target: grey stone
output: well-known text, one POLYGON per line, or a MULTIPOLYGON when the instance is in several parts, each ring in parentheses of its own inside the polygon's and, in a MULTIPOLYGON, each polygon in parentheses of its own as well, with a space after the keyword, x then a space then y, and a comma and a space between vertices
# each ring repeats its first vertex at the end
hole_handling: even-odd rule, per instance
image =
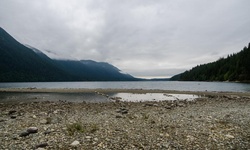
POLYGON ((128 113, 128 109, 124 108, 121 108, 116 110, 117 113, 126 114, 128 113))
POLYGON ((48 124, 48 123, 47 119, 43 119, 39 121, 41 122, 39 123, 44 124, 48 124))
POLYGON ((18 136, 22 137, 25 137, 29 135, 30 133, 26 131, 25 131, 19 134, 21 135, 18 136))
POLYGON ((38 132, 38 128, 36 127, 29 127, 27 130, 27 131, 29 134, 36 133, 38 132))
POLYGON ((47 144, 49 143, 42 143, 37 145, 36 144, 36 148, 44 148, 49 145, 47 144))

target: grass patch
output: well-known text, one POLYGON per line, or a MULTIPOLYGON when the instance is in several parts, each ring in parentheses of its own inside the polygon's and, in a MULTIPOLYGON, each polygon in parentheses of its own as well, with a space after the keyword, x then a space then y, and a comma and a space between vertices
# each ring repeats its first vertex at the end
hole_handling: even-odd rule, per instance
POLYGON ((67 130, 70 136, 74 135, 76 132, 82 133, 85 132, 83 125, 79 122, 71 124, 69 124, 67 126, 67 130))
POLYGON ((98 129, 99 131, 99 126, 98 128, 97 124, 89 124, 89 127, 87 129, 88 132, 93 133, 97 131, 98 129))
POLYGON ((99 130, 99 129, 98 125, 93 123, 83 124, 79 122, 71 124, 69 124, 67 126, 67 130, 69 135, 71 136, 75 134, 76 133, 93 133, 99 130))

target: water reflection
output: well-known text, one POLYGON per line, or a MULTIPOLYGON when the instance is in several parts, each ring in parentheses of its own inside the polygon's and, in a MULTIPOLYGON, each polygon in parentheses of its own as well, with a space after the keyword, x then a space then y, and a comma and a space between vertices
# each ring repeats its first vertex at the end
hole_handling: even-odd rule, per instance
POLYGON ((155 93, 147 93, 143 94, 133 93, 110 93, 106 94, 97 92, 89 93, 7 93, 9 92, 3 93, 1 91, 0 96, 0 102, 23 102, 44 101, 57 101, 78 102, 100 102, 121 101, 134 102, 155 101, 165 101, 182 100, 186 100, 190 101, 195 99, 199 97, 198 95, 182 94, 177 94, 155 93))
POLYGON ((134 93, 112 93, 114 94, 109 94, 111 100, 117 100, 121 101, 136 102, 153 101, 165 101, 182 100, 186 100, 191 101, 199 97, 198 95, 184 94, 175 94, 157 93, 146 93, 142 94, 134 93))

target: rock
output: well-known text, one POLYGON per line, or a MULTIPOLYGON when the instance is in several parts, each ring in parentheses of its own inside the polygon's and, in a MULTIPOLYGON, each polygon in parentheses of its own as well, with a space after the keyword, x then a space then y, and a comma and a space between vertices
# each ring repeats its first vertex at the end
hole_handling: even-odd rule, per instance
POLYGON ((170 136, 167 132, 165 135, 166 137, 170 137, 170 136))
POLYGON ((128 113, 128 109, 124 108, 121 108, 116 110, 117 113, 126 114, 128 113))
POLYGON ((27 131, 29 134, 36 133, 38 132, 38 128, 36 127, 29 127, 27 130, 27 131))
POLYGON ((122 118, 122 116, 120 115, 116 115, 116 118, 122 118))
POLYGON ((194 139, 196 138, 190 135, 187 135, 187 140, 192 141, 196 140, 194 139))
POLYGON ((17 112, 16 110, 11 110, 7 113, 10 115, 11 115, 17 112))
POLYGON ((10 118, 12 119, 16 119, 18 117, 15 115, 11 115, 10 118))
POLYGON ((235 137, 232 135, 229 134, 225 135, 227 138, 233 139, 235 137))
POLYGON ((53 123, 51 124, 56 124, 61 122, 61 119, 57 117, 52 117, 54 118, 47 118, 48 124, 53 123))
POLYGON ((49 145, 47 144, 49 143, 42 143, 37 145, 36 144, 36 148, 43 148, 49 145))
POLYGON ((70 146, 77 147, 80 143, 80 142, 76 140, 75 142, 74 140, 74 142, 70 144, 70 146))
POLYGON ((25 131, 19 134, 21 135, 18 136, 22 137, 25 137, 29 135, 30 133, 26 131, 25 131))
POLYGON ((144 107, 151 106, 152 106, 154 105, 150 103, 146 103, 145 105, 144 103, 144 107))
POLYGON ((1 118, 0 117, 0 122, 4 122, 8 120, 1 118))
POLYGON ((23 137, 28 136, 30 134, 37 133, 38 132, 38 128, 36 127, 29 127, 27 130, 19 134, 21 135, 18 136, 23 137))
POLYGON ((164 107, 167 109, 171 109, 173 107, 169 106, 164 107))
POLYGON ((47 130, 43 133, 46 135, 51 133, 53 131, 47 130))
POLYGON ((41 122, 39 123, 44 124, 48 124, 48 123, 47 119, 43 119, 39 121, 41 122))
POLYGON ((14 140, 18 140, 18 135, 13 135, 12 138, 14 140))
POLYGON ((180 107, 185 107, 185 104, 183 103, 178 103, 177 106, 180 107))
POLYGON ((38 148, 35 150, 47 150, 43 148, 42 148, 38 148))
POLYGON ((154 107, 158 107, 160 105, 157 104, 153 104, 154 107))
POLYGON ((170 143, 168 142, 164 143, 162 145, 163 148, 167 148, 168 149, 170 145, 170 143))

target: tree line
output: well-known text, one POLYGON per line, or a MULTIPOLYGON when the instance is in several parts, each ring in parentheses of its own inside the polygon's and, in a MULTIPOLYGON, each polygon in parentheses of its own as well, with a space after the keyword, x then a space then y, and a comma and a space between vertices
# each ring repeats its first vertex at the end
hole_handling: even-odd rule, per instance
POLYGON ((234 81, 249 82, 250 80, 250 42, 248 46, 249 47, 244 47, 239 53, 233 54, 228 55, 226 58, 221 58, 218 60, 214 62, 206 64, 198 65, 190 70, 186 71, 185 72, 178 75, 172 77, 171 80, 188 81, 234 81))

